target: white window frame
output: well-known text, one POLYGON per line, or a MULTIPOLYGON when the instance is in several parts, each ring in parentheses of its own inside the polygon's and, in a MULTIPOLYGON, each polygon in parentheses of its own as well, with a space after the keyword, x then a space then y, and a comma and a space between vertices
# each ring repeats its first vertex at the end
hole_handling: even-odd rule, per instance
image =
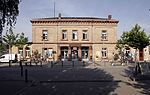
POLYGON ((53 58, 53 49, 52 48, 48 48, 48 56, 49 58, 53 58))
POLYGON ((72 33, 73 31, 73 40, 77 40, 77 30, 73 30, 72 33))
POLYGON ((106 58, 107 56, 107 48, 102 48, 102 58, 106 58))
POLYGON ((19 48, 20 59, 21 58, 23 58, 23 48, 19 48))
POLYGON ((47 53, 47 48, 43 48, 43 56, 46 57, 47 53), (46 52, 45 53, 45 51, 46 51, 46 52))
POLYGON ((103 30, 102 33, 102 40, 107 40, 107 33, 106 32, 108 31, 103 30))
POLYGON ((47 33, 48 31, 47 30, 43 30, 43 40, 47 40, 47 33))
POLYGON ((26 49, 26 53, 25 51, 26 55, 26 58, 30 58, 30 49, 26 49))
POLYGON ((67 40, 67 30, 63 30, 62 33, 62 40, 67 40), (63 39, 63 37, 64 37, 64 38, 63 39))
POLYGON ((87 30, 83 30, 83 40, 87 40, 87 30), (84 38, 84 36, 85 36, 85 37, 84 38))

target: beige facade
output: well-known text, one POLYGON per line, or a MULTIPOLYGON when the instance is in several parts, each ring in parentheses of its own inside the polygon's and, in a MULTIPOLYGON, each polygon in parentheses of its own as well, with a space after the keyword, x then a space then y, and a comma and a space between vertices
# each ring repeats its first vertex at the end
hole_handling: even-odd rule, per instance
POLYGON ((93 60, 101 60, 103 59, 108 60, 112 59, 114 54, 116 53, 115 46, 117 38, 117 25, 119 21, 117 20, 113 20, 111 19, 111 15, 109 15, 109 17, 105 19, 101 18, 85 18, 81 17, 77 18, 73 17, 74 18, 68 17, 61 17, 60 14, 58 18, 53 18, 35 19, 31 20, 32 26, 32 51, 38 50, 43 56, 44 58, 43 49, 46 48, 48 52, 51 48, 53 52, 53 57, 50 57, 54 60, 58 60, 59 54, 63 60, 63 58, 65 59, 72 60, 75 55, 76 59, 83 60, 84 54, 85 52, 85 59, 90 60, 91 60, 91 55, 93 60), (47 39, 43 41, 43 31, 47 31, 47 39), (102 48, 106 48, 105 53, 106 53, 104 57, 102 57, 102 48), (102 34, 103 30, 105 33, 106 39, 102 40, 102 34), (86 39, 83 39, 83 31, 86 31, 86 39), (77 36, 77 38, 73 39, 73 31, 77 31, 76 32, 75 36, 77 36), (65 31, 66 33, 66 37, 64 40, 62 32, 65 31))
POLYGON ((30 49, 30 54, 31 56, 34 51, 38 50, 41 55, 50 59, 51 60, 57 60, 60 58, 64 60, 71 60, 75 59, 80 60, 87 60, 87 61, 91 60, 96 61, 105 60, 109 60, 113 59, 114 55, 114 54, 118 53, 115 49, 115 47, 117 39, 117 25, 119 21, 120 20, 113 20, 111 15, 108 16, 108 18, 99 18, 79 17, 62 17, 59 13, 59 17, 53 18, 47 18, 35 19, 31 20, 32 26, 32 45, 30 49))

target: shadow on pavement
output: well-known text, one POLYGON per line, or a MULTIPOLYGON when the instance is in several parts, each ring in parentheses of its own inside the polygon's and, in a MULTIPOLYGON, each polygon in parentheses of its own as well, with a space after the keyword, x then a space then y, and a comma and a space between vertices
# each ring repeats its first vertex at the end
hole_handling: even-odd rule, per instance
MULTIPOLYGON (((142 94, 146 95, 150 95, 150 76, 138 75, 136 77, 136 81, 129 80, 132 82, 130 83, 126 83, 126 84, 131 86, 137 89, 139 89, 139 92, 142 94)), ((129 66, 128 69, 125 70, 126 75, 129 77, 134 77, 133 73, 134 67, 133 66, 129 66)))
MULTIPOLYGON (((29 77, 33 79, 34 81, 34 82, 30 88, 26 91, 21 94, 22 95, 32 95, 36 94, 41 95, 107 95, 114 91, 118 86, 118 82, 121 82, 118 80, 114 80, 112 75, 99 68, 94 67, 91 63, 87 63, 84 67, 78 60, 75 65, 75 67, 73 67, 68 63, 64 64, 63 68, 58 62, 57 66, 56 66, 52 68, 48 66, 48 65, 41 68, 33 69, 28 68, 29 70, 29 77)), ((114 95, 116 95, 115 93, 114 95)))

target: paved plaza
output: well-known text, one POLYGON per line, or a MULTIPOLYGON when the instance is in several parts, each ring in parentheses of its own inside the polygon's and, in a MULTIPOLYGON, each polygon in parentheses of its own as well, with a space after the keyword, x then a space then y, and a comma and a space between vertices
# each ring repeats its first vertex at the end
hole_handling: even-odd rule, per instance
POLYGON ((102 62, 92 63, 77 61, 71 62, 73 61, 67 61, 65 62, 60 62, 51 64, 51 62, 47 63, 43 63, 42 68, 39 63, 37 67, 34 63, 32 66, 27 66, 23 65, 23 73, 27 68, 28 72, 28 82, 25 82, 25 74, 24 72, 22 77, 21 74, 21 69, 18 63, 13 63, 12 67, 8 67, 8 64, 0 64, 0 91, 1 95, 149 95, 150 93, 150 83, 149 79, 145 80, 133 81, 129 78, 132 74, 133 66, 134 65, 128 64, 128 66, 123 66, 119 65, 113 66, 108 62, 102 62))

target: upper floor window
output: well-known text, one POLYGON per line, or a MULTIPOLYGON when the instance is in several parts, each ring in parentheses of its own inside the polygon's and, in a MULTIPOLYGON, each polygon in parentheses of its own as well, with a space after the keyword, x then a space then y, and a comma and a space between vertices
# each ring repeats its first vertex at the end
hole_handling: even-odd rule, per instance
POLYGON ((103 30, 102 33, 102 40, 106 40, 106 30, 103 30))
POLYGON ((75 30, 73 30, 73 40, 77 40, 77 31, 75 30))
POLYGON ((87 30, 83 30, 83 40, 87 40, 87 30))
POLYGON ((47 40, 47 30, 43 30, 43 40, 47 40))
POLYGON ((67 30, 63 30, 62 33, 62 38, 63 40, 67 40, 67 30))
POLYGON ((107 50, 106 52, 107 49, 106 48, 102 48, 102 58, 106 58, 107 56, 107 50))

